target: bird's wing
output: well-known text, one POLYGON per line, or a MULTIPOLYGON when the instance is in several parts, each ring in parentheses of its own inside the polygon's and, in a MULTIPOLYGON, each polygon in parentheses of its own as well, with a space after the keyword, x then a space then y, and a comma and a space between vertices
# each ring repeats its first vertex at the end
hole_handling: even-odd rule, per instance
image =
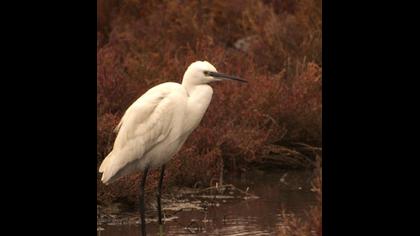
POLYGON ((99 171, 103 173, 102 181, 127 174, 135 169, 133 162, 139 159, 149 150, 166 138, 170 132, 174 113, 176 107, 182 99, 177 89, 181 85, 163 84, 153 88, 148 91, 129 107, 125 113, 116 129, 118 134, 114 143, 113 151, 104 159, 99 171))

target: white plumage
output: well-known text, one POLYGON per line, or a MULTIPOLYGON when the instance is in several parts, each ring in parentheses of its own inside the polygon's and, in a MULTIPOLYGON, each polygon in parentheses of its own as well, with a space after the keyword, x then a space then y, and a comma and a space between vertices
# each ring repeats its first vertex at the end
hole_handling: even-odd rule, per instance
POLYGON ((137 171, 142 171, 147 167, 152 168, 156 168, 161 166, 171 159, 182 146, 190 134, 199 124, 212 98, 213 90, 207 83, 224 79, 244 81, 236 77, 226 75, 218 72, 214 66, 205 61, 198 61, 191 64, 186 71, 183 78, 182 84, 169 82, 158 85, 150 89, 130 106, 126 111, 115 131, 118 133, 114 143, 113 149, 103 161, 100 167, 99 172, 103 173, 102 177, 102 181, 107 184, 112 182, 121 177, 137 171))

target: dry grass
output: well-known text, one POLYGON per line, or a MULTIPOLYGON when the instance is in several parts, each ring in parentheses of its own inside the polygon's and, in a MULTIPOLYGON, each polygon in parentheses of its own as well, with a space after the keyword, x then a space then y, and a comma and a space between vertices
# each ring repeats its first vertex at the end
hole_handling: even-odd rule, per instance
MULTIPOLYGON (((97 60, 97 140, 97 166, 111 149, 115 135, 112 131, 127 107, 152 86, 168 81, 180 82, 187 66, 195 60, 208 60, 220 71, 241 76, 250 82, 246 85, 226 82, 212 85, 215 91, 209 108, 198 129, 194 132, 169 166, 165 178, 165 185, 173 184, 191 186, 198 182, 207 183, 218 174, 222 159, 227 170, 236 170, 260 159, 271 145, 287 146, 290 142, 300 142, 316 146, 321 146, 322 77, 321 58, 321 0, 285 1, 244 1, 240 0, 224 1, 220 0, 182 1, 147 1, 131 0, 120 3, 111 0, 99 18, 97 60), (234 47, 236 40, 250 36, 247 51, 239 50, 234 47)), ((137 175, 124 178, 119 184, 106 187, 98 183, 98 200, 108 202, 123 197, 135 200, 138 188, 137 175)), ((148 188, 155 188, 156 175, 153 171, 148 188)))

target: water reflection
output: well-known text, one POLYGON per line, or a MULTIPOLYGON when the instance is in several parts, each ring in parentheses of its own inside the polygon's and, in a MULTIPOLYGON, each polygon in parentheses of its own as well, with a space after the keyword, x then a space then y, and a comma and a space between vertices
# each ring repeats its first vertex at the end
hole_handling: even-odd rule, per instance
MULTIPOLYGON (((226 182, 231 183, 242 189, 249 187, 249 191, 260 197, 259 199, 228 201, 223 201, 218 205, 209 206, 206 210, 194 210, 177 212, 170 222, 165 222, 165 229, 166 235, 233 235, 237 236, 242 235, 272 235, 277 232, 282 223, 282 219, 281 214, 284 210, 298 215, 303 216, 304 211, 316 203, 315 196, 310 190, 311 172, 305 171, 278 171, 269 173, 261 172, 253 172, 239 178, 235 177, 227 178, 226 182)), ((98 231, 98 235, 104 236, 131 235, 139 235, 139 224, 129 224, 127 225, 100 225, 104 230, 98 231)), ((147 224, 148 235, 158 235, 158 226, 156 222, 151 222, 147 224)))

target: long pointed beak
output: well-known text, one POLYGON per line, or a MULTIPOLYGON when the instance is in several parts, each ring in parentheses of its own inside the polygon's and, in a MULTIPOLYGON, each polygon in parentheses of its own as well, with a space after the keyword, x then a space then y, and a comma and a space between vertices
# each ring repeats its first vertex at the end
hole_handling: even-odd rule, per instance
POLYGON ((244 82, 246 83, 249 82, 238 77, 229 75, 223 73, 208 71, 207 74, 213 77, 225 79, 233 80, 241 82, 244 82))

